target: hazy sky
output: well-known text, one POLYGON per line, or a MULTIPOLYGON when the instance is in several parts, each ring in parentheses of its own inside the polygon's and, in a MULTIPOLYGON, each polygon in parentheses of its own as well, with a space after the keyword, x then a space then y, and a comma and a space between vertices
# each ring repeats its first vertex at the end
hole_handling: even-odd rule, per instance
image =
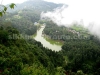
MULTIPOLYGON (((66 3, 67 4, 76 2, 78 0, 44 0, 46 1, 58 3, 66 3)), ((0 1, 1 4, 1 1, 3 1, 3 4, 16 3, 21 3, 27 0, 1 0, 0 1)))
MULTIPOLYGON (((83 1, 85 2, 86 0, 45 0, 46 1, 58 3, 63 3, 67 4, 78 3, 80 1, 80 2, 83 1)), ((1 1, 3 1, 3 4, 16 3, 21 3, 27 0, 1 0, 0 1, 1 4, 1 1)), ((91 1, 89 0, 87 0, 87 1, 91 1)))
POLYGON ((9 4, 9 3, 21 3, 27 0, 0 0, 0 4, 2 2, 2 4, 9 4), (3 1, 3 2, 2 2, 3 1))
MULTIPOLYGON (((27 0, 3 0, 3 5, 4 4, 15 3, 21 3, 27 0)), ((66 0, 58 0, 60 1, 56 0, 44 0, 47 1, 51 2, 50 1, 52 2, 59 3, 66 3, 66 0)), ((0 0, 0 4, 1 2, 2 0, 0 0)))

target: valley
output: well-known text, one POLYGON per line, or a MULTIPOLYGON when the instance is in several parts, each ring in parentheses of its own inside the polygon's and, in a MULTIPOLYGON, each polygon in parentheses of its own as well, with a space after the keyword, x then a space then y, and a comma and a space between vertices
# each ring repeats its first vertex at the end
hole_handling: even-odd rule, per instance
POLYGON ((58 8, 63 6, 63 4, 58 4, 50 2, 47 2, 43 0, 29 0, 17 5, 16 3, 17 7, 12 10, 8 8, 8 12, 0 18, 0 75, 100 75, 100 39, 96 36, 90 33, 88 29, 84 28, 83 25, 76 23, 68 27, 67 25, 59 25, 50 19, 48 18, 41 18, 41 13, 55 10, 58 8), (30 36, 32 38, 27 38, 30 36), (10 37, 14 37, 15 38, 10 38, 10 37), (18 38, 15 37, 18 36, 18 38))

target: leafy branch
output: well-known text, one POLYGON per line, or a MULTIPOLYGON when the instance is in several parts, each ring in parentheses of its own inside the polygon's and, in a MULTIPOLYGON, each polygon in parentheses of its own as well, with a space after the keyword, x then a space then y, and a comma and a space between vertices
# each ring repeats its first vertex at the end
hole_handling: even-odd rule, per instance
POLYGON ((1 10, 0 11, 0 17, 2 17, 6 12, 8 8, 15 9, 13 8, 17 5, 13 3, 11 3, 8 7, 1 4, 0 7, 1 8, 3 9, 1 10))

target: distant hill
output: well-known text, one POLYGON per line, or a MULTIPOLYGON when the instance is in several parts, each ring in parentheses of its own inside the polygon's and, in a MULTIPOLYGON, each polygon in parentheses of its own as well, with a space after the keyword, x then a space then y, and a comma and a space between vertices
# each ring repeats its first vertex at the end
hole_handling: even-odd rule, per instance
POLYGON ((9 9, 9 12, 15 11, 18 10, 16 11, 26 9, 37 10, 41 12, 42 11, 50 11, 54 9, 55 8, 60 7, 64 4, 56 4, 51 2, 47 2, 42 0, 29 0, 25 2, 20 4, 15 4, 18 6, 14 8, 14 10, 9 9))
POLYGON ((47 2, 42 0, 29 0, 20 4, 16 4, 16 7, 12 10, 13 9, 8 9, 9 14, 8 12, 7 15, 3 16, 5 18, 3 19, 5 20, 1 21, 0 22, 8 21, 12 23, 10 24, 14 25, 12 26, 18 29, 21 33, 23 33, 31 35, 35 33, 36 31, 36 27, 34 26, 34 22, 38 22, 40 19, 40 15, 42 11, 46 12, 47 11, 53 11, 54 8, 55 10, 55 8, 63 6, 63 4, 56 4, 51 2, 47 2))

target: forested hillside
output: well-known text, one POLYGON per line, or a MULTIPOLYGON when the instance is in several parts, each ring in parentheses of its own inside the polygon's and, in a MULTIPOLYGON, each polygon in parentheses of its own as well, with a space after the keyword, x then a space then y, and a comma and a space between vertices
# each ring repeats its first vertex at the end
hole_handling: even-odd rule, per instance
POLYGON ((44 34, 45 34, 51 37, 51 38, 48 39, 58 40, 64 42, 63 46, 62 47, 62 51, 61 51, 67 63, 65 67, 64 65, 65 72, 66 70, 66 75, 86 75, 84 74, 89 75, 98 75, 100 74, 99 70, 100 72, 100 64, 99 66, 100 60, 100 43, 99 39, 91 34, 90 33, 88 30, 81 26, 76 24, 71 27, 59 26, 51 21, 48 20, 46 21, 39 22, 41 23, 45 22, 47 26, 46 27, 44 30, 44 34), (53 37, 56 36, 56 38, 53 37))
POLYGON ((29 0, 21 4, 17 4, 17 7, 14 8, 13 11, 9 9, 8 8, 8 12, 2 17, 0 17, 0 75, 100 75, 100 42, 98 38, 90 33, 88 30, 81 26, 77 24, 75 24, 72 26, 71 27, 59 26, 57 24, 50 20, 46 19, 40 19, 40 16, 41 12, 51 11, 56 8, 62 6, 62 4, 57 4, 49 2, 46 2, 42 0, 29 0), (62 43, 62 50, 60 51, 53 51, 50 49, 43 47, 43 45, 39 42, 35 40, 34 39, 33 35, 37 35, 36 34, 38 27, 34 24, 36 23, 42 25, 42 24, 46 24, 46 26, 43 32, 42 33, 47 36, 49 36, 52 38, 47 38, 47 40, 51 40, 58 41, 61 43, 62 43), (33 38, 22 38, 25 37, 24 35, 30 36, 33 38), (56 39, 55 37, 56 35, 56 39))
POLYGON ((58 52, 53 51, 45 48, 42 46, 40 42, 36 42, 35 40, 31 39, 27 40, 21 39, 14 39, 9 38, 9 34, 11 36, 16 33, 18 36, 19 34, 19 33, 15 28, 9 27, 6 28, 0 27, 0 75, 39 75, 37 74, 42 75, 40 74, 45 75, 54 75, 63 73, 64 70, 61 68, 60 68, 64 63, 64 59, 62 55, 58 52), (61 71, 63 72, 60 72, 61 71))
POLYGON ((50 2, 46 2, 42 0, 29 0, 21 4, 16 4, 16 8, 15 6, 14 10, 10 9, 8 9, 8 13, 5 14, 7 15, 5 15, 1 18, 0 19, 1 19, 0 22, 7 22, 11 23, 12 26, 18 29, 21 33, 29 35, 31 35, 35 34, 35 33, 37 29, 35 25, 34 27, 34 23, 39 21, 40 20, 40 16, 41 12, 51 11, 56 8, 59 7, 63 6, 61 5, 63 4, 55 4, 50 2))
POLYGON ((52 3, 41 1, 35 0, 33 1, 28 1, 18 5, 17 6, 13 11, 9 10, 8 14, 7 12, 3 17, 0 17, 0 75, 51 75, 64 74, 64 68, 63 70, 62 66, 65 62, 64 63, 64 59, 61 53, 53 51, 49 49, 43 47, 41 43, 36 41, 32 38, 31 39, 25 38, 27 39, 22 38, 25 37, 20 35, 22 34, 27 35, 31 35, 29 36, 36 34, 37 28, 34 24, 34 23, 39 21, 40 17, 40 13, 43 11, 51 10, 59 6, 61 6, 61 4, 59 5, 52 3), (49 6, 44 6, 47 5, 49 6), (14 36, 15 35, 17 36, 14 36))

